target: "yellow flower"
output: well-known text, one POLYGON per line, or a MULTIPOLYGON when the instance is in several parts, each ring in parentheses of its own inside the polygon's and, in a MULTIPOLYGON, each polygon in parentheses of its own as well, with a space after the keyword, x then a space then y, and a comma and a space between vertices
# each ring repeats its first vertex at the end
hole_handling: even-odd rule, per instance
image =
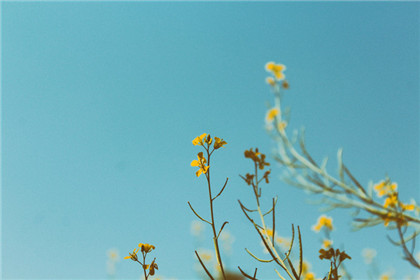
POLYGON ((286 70, 286 68, 284 65, 280 64, 276 64, 273 62, 269 62, 265 65, 265 69, 273 74, 277 80, 282 80, 286 77, 285 76, 282 72, 286 70))
POLYGON ((317 232, 318 232, 324 227, 325 227, 329 230, 333 230, 332 219, 331 217, 328 217, 324 215, 321 215, 318 219, 317 224, 312 227, 312 231, 313 230, 317 232))
POLYGON ((276 85, 276 81, 271 77, 267 77, 266 79, 266 83, 272 86, 275 86, 276 85))
POLYGON ((392 193, 386 198, 384 204, 384 208, 388 208, 390 207, 395 208, 398 204, 398 193, 392 193))
POLYGON ((153 260, 149 267, 149 273, 150 275, 154 275, 155 273, 155 268, 157 271, 158 267, 158 266, 155 262, 155 260, 153 260))
POLYGON ((203 155, 203 152, 199 152, 198 155, 198 160, 194 160, 191 162, 191 166, 196 167, 194 166, 198 166, 200 169, 196 172, 196 176, 199 177, 202 173, 206 174, 210 166, 206 166, 207 161, 203 155))
POLYGON ((323 241, 323 248, 328 249, 326 248, 332 247, 330 246, 334 243, 332 242, 334 241, 326 239, 324 240, 323 241))
POLYGON ((386 274, 382 274, 379 279, 382 280, 391 280, 392 279, 390 275, 386 274))
POLYGON ((276 116, 280 113, 278 108, 273 108, 269 110, 266 115, 266 122, 269 123, 273 122, 276 116))
POLYGON ((381 181, 374 186, 374 190, 377 192, 377 196, 380 197, 381 197, 389 193, 395 192, 397 189, 397 183, 391 183, 388 181, 381 181))
POLYGON ((155 246, 151 245, 146 243, 146 244, 141 243, 138 245, 141 249, 141 253, 142 252, 148 253, 155 249, 155 246))
POLYGON ((306 280, 315 280, 315 274, 311 272, 305 274, 303 279, 306 280))
POLYGON ((302 273, 304 274, 308 273, 308 272, 310 268, 310 264, 308 262, 304 261, 302 263, 302 273))
POLYGON ((265 234, 269 236, 270 238, 273 234, 273 230, 269 228, 265 229, 267 230, 263 229, 260 229, 261 234, 265 235, 265 234))
POLYGON ((205 133, 203 133, 203 134, 199 136, 194 139, 193 140, 192 142, 194 146, 199 145, 203 145, 204 143, 203 144, 203 139, 205 138, 207 134, 205 133))
POLYGON ((415 209, 415 205, 413 204, 405 204, 401 203, 400 205, 403 211, 413 211, 415 209))
POLYGON ((217 137, 215 137, 214 149, 218 149, 222 147, 228 143, 222 139, 221 139, 217 137))
POLYGON ((138 257, 137 259, 137 253, 139 250, 139 248, 135 248, 133 251, 133 253, 129 253, 129 256, 124 257, 124 259, 132 259, 133 261, 137 261, 138 257))

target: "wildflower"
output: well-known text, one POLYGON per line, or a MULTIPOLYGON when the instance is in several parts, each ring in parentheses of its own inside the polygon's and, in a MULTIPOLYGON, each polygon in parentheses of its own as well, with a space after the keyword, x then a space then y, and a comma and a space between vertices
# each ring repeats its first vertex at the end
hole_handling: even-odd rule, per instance
POLYGON ((266 235, 270 237, 273 235, 273 230, 269 228, 265 229, 262 229, 260 230, 261 234, 266 235))
POLYGON ((245 150, 244 154, 245 158, 250 158, 254 161, 259 161, 259 158, 258 157, 261 153, 258 152, 258 148, 257 147, 255 153, 252 148, 249 150, 245 150))
POLYGON ((266 115, 266 122, 268 123, 272 123, 277 115, 280 113, 278 108, 273 108, 269 110, 266 115))
POLYGON ((267 77, 266 79, 266 83, 274 87, 276 85, 276 81, 271 77, 267 77))
POLYGON ((400 203, 400 204, 402 211, 413 211, 415 209, 415 205, 413 204, 406 204, 400 203))
POLYGON ((308 273, 308 272, 310 268, 311 267, 309 263, 305 261, 303 261, 302 264, 302 273, 304 274, 308 273))
POLYGON ((124 259, 133 259, 131 260, 136 261, 138 260, 137 253, 139 250, 139 248, 135 248, 133 251, 133 253, 129 253, 129 256, 124 257, 124 259))
POLYGON ((397 183, 390 183, 388 179, 387 181, 382 181, 378 183, 374 186, 374 190, 377 192, 377 196, 380 197, 384 196, 385 195, 396 191, 397 189, 397 183))
POLYGON ((202 173, 206 174, 210 166, 206 166, 207 161, 203 155, 203 152, 199 152, 198 155, 198 160, 194 160, 191 162, 191 166, 196 167, 194 166, 198 166, 200 169, 196 172, 196 176, 199 177, 202 173))
POLYGON ((155 268, 157 271, 158 267, 158 266, 155 262, 155 260, 153 260, 149 267, 149 273, 150 275, 154 275, 155 273, 155 268))
POLYGON ((218 149, 222 147, 228 143, 222 139, 221 139, 217 137, 215 137, 214 149, 218 149))
POLYGON ((265 179, 265 181, 268 185, 269 182, 269 178, 268 177, 271 172, 271 170, 269 170, 265 172, 263 176, 263 179, 265 179))
POLYGON ((193 145, 199 145, 204 146, 202 145, 206 144, 210 145, 212 143, 212 139, 209 134, 208 136, 206 133, 203 133, 203 134, 197 137, 192 141, 193 145))
POLYGON ((278 129, 279 131, 283 131, 287 126, 287 122, 283 121, 281 121, 278 125, 278 129))
POLYGON ((331 217, 328 217, 324 215, 321 215, 318 219, 317 224, 312 227, 312 231, 313 230, 317 232, 318 232, 324 227, 325 227, 329 230, 333 230, 332 219, 331 217))
POLYGON ((315 274, 311 272, 305 274, 303 279, 306 280, 315 280, 315 274))
POLYGON ((265 69, 273 74, 277 80, 282 80, 286 77, 285 76, 282 72, 286 70, 286 68, 284 65, 280 64, 276 64, 273 62, 269 62, 265 65, 265 69))
POLYGON ((285 79, 282 83, 282 87, 285 89, 289 89, 289 84, 285 79))
POLYGON ((199 145, 203 145, 204 143, 203 144, 203 139, 205 138, 207 134, 205 133, 203 133, 203 134, 199 136, 194 139, 193 140, 192 142, 194 146, 199 145))
POLYGON ((247 177, 244 177, 240 175, 248 185, 251 185, 253 183, 253 179, 255 175, 252 175, 248 173, 245 175, 247 177))
POLYGON ((384 208, 390 208, 388 207, 395 208, 398 204, 398 193, 391 193, 385 200, 384 204, 384 208))
POLYGON ((326 248, 330 248, 333 243, 333 241, 331 240, 325 239, 322 244, 323 248, 328 249, 326 248))
POLYGON ((373 259, 376 257, 377 253, 375 249, 368 248, 364 248, 362 252, 362 255, 364 258, 365 263, 368 264, 372 263, 373 259))
POLYGON ((392 279, 390 275, 385 273, 381 275, 379 279, 382 280, 391 280, 392 279))
POLYGON ((148 244, 139 243, 141 244, 137 245, 141 248, 141 252, 148 253, 155 249, 155 246, 148 244))

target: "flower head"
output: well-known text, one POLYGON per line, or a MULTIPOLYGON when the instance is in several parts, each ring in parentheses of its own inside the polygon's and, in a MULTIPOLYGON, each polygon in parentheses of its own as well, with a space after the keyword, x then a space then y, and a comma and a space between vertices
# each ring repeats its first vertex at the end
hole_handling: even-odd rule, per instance
POLYGON ((154 275, 155 273, 155 268, 157 271, 158 267, 158 266, 155 262, 155 258, 150 265, 149 268, 149 273, 150 275, 154 275))
POLYGON ((411 211, 415 210, 415 205, 413 204, 406 204, 400 203, 400 205, 402 209, 402 211, 411 211))
POLYGON ((285 66, 281 64, 276 64, 273 62, 268 62, 265 66, 265 68, 267 71, 272 73, 277 80, 282 80, 286 77, 285 76, 282 72, 286 70, 286 66, 285 66))
POLYGON ((207 134, 205 133, 203 133, 203 134, 197 137, 192 141, 193 145, 203 145, 204 143, 203 141, 207 134))
POLYGON ((385 200, 384 204, 384 208, 395 208, 398 204, 398 193, 396 192, 392 192, 394 193, 389 194, 387 198, 385 200))
POLYGON ((228 143, 222 139, 221 139, 217 137, 215 137, 214 148, 214 149, 218 149, 222 147, 228 143))
POLYGON ((197 156, 198 158, 198 160, 194 160, 191 162, 191 166, 196 167, 196 166, 200 168, 199 169, 196 173, 197 178, 198 177, 203 173, 206 174, 210 166, 206 165, 207 161, 205 157, 203 156, 203 152, 199 152, 197 156))
POLYGON ((323 248, 328 249, 326 248, 330 248, 333 243, 333 241, 331 240, 325 239, 322 244, 323 248))
POLYGON ((324 216, 326 215, 321 215, 318 219, 317 224, 315 224, 311 229, 317 232, 318 232, 324 227, 331 231, 332 230, 333 230, 332 218, 330 217, 324 216))
POLYGON ((391 193, 396 192, 398 185, 397 187, 397 183, 394 182, 392 183, 388 180, 384 181, 382 181, 374 185, 374 189, 376 192, 378 197, 382 197, 383 196, 391 193))
POLYGON ((311 272, 308 272, 307 274, 306 272, 303 279, 306 280, 315 280, 315 274, 311 272))
POLYGON ((124 257, 124 259, 133 259, 131 260, 136 261, 138 260, 137 253, 139 250, 139 248, 135 248, 133 251, 133 253, 129 253, 129 256, 124 257))
POLYGON ((266 122, 268 123, 272 123, 277 115, 279 115, 280 112, 278 108, 273 108, 269 110, 268 109, 266 116, 266 122))
POLYGON ((146 244, 141 243, 138 245, 141 249, 141 252, 148 253, 155 249, 155 246, 146 243, 146 244))

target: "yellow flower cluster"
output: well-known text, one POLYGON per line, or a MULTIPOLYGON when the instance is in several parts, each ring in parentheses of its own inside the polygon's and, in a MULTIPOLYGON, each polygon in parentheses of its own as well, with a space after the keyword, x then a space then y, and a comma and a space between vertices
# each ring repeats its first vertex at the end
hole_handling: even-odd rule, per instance
POLYGON ((383 196, 397 191, 397 183, 394 182, 392 183, 388 180, 384 181, 382 181, 378 183, 374 186, 374 190, 376 191, 378 197, 382 197, 383 196))
POLYGON ((312 227, 312 231, 313 230, 317 232, 318 232, 324 227, 328 230, 332 231, 333 229, 332 218, 325 215, 321 215, 318 219, 317 224, 316 224, 312 227))
MULTIPOLYGON (((276 64, 273 62, 268 62, 267 64, 266 62, 265 69, 269 72, 271 72, 274 76, 276 80, 281 80, 285 79, 285 76, 283 72, 284 71, 286 70, 286 66, 282 64, 276 64)), ((274 81, 273 82, 274 84, 274 81)))
POLYGON ((272 123, 275 119, 276 116, 279 115, 279 109, 277 108, 273 108, 269 110, 268 109, 266 116, 266 123, 272 123))
MULTIPOLYGON (((193 145, 195 146, 199 145, 204 147, 207 153, 208 158, 209 157, 213 151, 218 149, 222 147, 227 144, 227 142, 220 138, 216 137, 214 139, 214 143, 213 140, 209 134, 203 133, 203 134, 197 137, 192 140, 193 145), (213 149, 211 152, 210 149, 212 143, 213 143, 213 149)), ((197 178, 198 177, 202 174, 206 174, 211 166, 207 165, 207 160, 202 151, 197 154, 198 159, 191 162, 191 166, 195 167, 199 167, 199 169, 196 173, 197 178)))
MULTIPOLYGON (((407 211, 412 211, 416 208, 414 204, 405 204, 398 200, 398 193, 397 189, 398 187, 397 183, 393 182, 391 183, 389 179, 384 180, 386 181, 382 181, 374 185, 374 189, 378 197, 382 197, 385 196, 384 204, 384 208, 392 209, 398 211, 402 212, 407 211)), ((383 216, 384 224, 386 227, 392 221, 402 224, 407 223, 401 217, 392 213, 388 213, 383 216)))
POLYGON ((327 249, 330 248, 333 243, 333 241, 328 239, 324 239, 322 243, 323 248, 327 249))
POLYGON ((208 173, 207 172, 210 166, 206 165, 207 161, 203 154, 203 152, 199 152, 197 156, 198 158, 198 160, 194 160, 191 162, 191 166, 195 167, 199 167, 199 169, 196 173, 197 178, 198 177, 202 174, 208 173))
POLYGON ((265 64, 265 69, 273 75, 273 77, 267 77, 266 79, 266 83, 273 87, 276 87, 278 81, 282 81, 282 86, 285 90, 289 88, 289 83, 285 80, 285 76, 283 72, 286 70, 286 66, 282 64, 277 64, 273 62, 269 62, 265 64))
POLYGON ((151 263, 152 264, 147 264, 145 263, 146 259, 146 255, 156 248, 155 247, 155 246, 150 244, 144 243, 139 243, 137 248, 134 249, 132 253, 129 253, 129 256, 124 257, 124 259, 130 259, 137 262, 141 264, 146 274, 146 270, 149 270, 147 276, 155 274, 155 270, 157 270, 158 266, 154 259, 151 263), (137 252, 138 253, 140 249, 141 252, 143 257, 142 261, 141 262, 138 258, 137 252))
POLYGON ((303 280, 315 280, 315 274, 312 272, 310 272, 310 264, 308 262, 304 261, 302 263, 302 272, 303 280))

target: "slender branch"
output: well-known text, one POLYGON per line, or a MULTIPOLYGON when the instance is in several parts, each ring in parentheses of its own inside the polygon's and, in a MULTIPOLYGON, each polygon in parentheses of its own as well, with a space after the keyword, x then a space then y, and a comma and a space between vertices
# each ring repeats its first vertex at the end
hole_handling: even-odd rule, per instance
POLYGON ((224 184, 224 185, 218 194, 213 198, 212 199, 213 202, 217 197, 221 195, 227 184, 228 180, 228 178, 227 178, 224 184))
POLYGON ((200 263, 207 274, 210 278, 211 280, 215 280, 214 279, 213 277, 204 264, 199 255, 196 250, 195 253, 200 263))
POLYGON ((216 238, 218 239, 225 225, 228 224, 228 221, 225 221, 222 226, 221 229, 220 229, 218 234, 216 238))
POLYGON ((193 212, 198 218, 207 223, 211 225, 211 223, 203 218, 195 211, 189 201, 188 204, 193 212))

